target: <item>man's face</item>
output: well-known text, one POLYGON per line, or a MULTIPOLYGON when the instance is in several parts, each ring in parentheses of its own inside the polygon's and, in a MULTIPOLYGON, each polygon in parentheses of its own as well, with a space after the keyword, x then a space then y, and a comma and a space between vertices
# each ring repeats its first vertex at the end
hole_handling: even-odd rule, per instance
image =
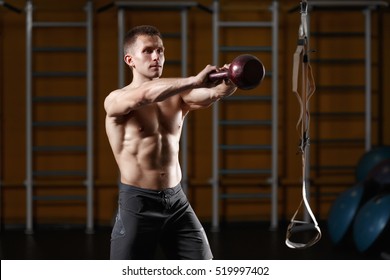
POLYGON ((137 38, 135 43, 129 49, 125 56, 125 60, 128 65, 133 68, 133 74, 137 74, 135 72, 150 79, 157 78, 162 75, 163 67, 165 61, 164 52, 164 47, 161 38, 157 36, 140 35, 137 38))

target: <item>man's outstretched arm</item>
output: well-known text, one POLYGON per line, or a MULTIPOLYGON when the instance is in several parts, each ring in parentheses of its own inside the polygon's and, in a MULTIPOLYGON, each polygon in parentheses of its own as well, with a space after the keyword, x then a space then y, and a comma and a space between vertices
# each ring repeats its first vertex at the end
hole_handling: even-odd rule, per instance
POLYGON ((208 78, 208 74, 211 72, 216 71, 216 67, 208 65, 197 75, 186 78, 163 78, 147 81, 138 86, 134 87, 129 86, 124 88, 113 91, 105 98, 104 106, 108 116, 113 117, 127 114, 131 111, 152 103, 162 101, 174 95, 190 90, 203 87, 208 87, 211 83, 208 78))

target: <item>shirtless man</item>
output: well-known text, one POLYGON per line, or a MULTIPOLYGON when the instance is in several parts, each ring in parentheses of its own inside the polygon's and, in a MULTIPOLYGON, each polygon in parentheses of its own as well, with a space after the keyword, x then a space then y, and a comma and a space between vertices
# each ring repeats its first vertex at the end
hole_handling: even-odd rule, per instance
POLYGON ((195 76, 184 78, 161 78, 165 59, 163 42, 159 31, 153 26, 138 26, 129 31, 125 37, 124 50, 124 62, 132 69, 133 81, 123 88, 111 92, 106 98, 104 104, 106 112, 106 131, 112 150, 120 171, 119 200, 118 212, 111 236, 111 259, 153 259, 158 244, 169 259, 212 259, 212 254, 204 231, 180 186, 182 176, 179 161, 179 142, 184 119, 188 112, 195 109, 206 108, 221 98, 233 94, 237 87, 228 81, 212 82, 207 78, 211 72, 220 71, 217 67, 208 65, 195 76))

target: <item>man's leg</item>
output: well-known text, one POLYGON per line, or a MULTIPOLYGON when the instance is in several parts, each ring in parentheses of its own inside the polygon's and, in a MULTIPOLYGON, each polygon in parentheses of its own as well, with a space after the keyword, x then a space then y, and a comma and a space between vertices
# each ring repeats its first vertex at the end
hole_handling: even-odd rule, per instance
POLYGON ((162 247, 168 259, 192 259, 196 260, 205 259, 205 260, 214 258, 213 257, 206 234, 200 222, 188 201, 187 198, 182 190, 181 190, 169 198, 172 208, 172 214, 164 226, 162 240, 162 247))
POLYGON ((143 195, 137 191, 136 193, 130 190, 120 191, 119 198, 119 206, 115 224, 112 231, 111 238, 110 259, 153 259, 155 254, 159 238, 160 230, 162 221, 156 219, 152 211, 146 210, 152 206, 153 206, 153 199, 143 195))

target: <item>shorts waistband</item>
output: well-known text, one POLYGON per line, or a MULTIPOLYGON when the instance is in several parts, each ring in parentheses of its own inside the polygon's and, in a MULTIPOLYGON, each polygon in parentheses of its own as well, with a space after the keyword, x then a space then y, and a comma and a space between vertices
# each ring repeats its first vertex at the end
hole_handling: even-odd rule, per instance
POLYGON ((131 185, 125 184, 121 182, 119 184, 119 189, 120 191, 133 192, 137 192, 145 194, 157 195, 160 196, 164 194, 167 195, 173 195, 177 193, 182 190, 181 185, 180 183, 174 187, 161 190, 155 190, 147 189, 131 185))

